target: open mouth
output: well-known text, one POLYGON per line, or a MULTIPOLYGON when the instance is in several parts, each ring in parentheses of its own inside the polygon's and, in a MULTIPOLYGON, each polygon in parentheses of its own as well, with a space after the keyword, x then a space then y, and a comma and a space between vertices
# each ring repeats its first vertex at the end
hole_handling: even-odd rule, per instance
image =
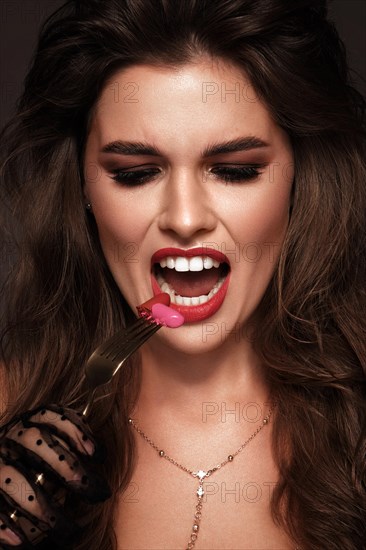
POLYGON ((168 256, 154 263, 152 268, 153 274, 162 292, 167 292, 170 296, 172 304, 184 306, 197 306, 206 303, 218 293, 230 271, 230 267, 228 263, 224 261, 219 261, 205 255, 191 257, 175 256, 168 256))

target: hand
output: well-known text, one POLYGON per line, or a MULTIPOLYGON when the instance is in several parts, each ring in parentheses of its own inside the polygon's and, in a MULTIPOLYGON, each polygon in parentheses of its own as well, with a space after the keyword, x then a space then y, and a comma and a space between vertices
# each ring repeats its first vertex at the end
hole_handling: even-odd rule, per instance
POLYGON ((13 419, 0 430, 0 548, 8 549, 21 548, 32 548, 50 534, 55 534, 60 542, 68 540, 77 529, 75 523, 64 514, 63 503, 68 493, 75 493, 89 502, 94 503, 106 500, 111 494, 106 482, 92 469, 98 454, 92 434, 85 420, 79 412, 53 405, 29 411, 13 419))

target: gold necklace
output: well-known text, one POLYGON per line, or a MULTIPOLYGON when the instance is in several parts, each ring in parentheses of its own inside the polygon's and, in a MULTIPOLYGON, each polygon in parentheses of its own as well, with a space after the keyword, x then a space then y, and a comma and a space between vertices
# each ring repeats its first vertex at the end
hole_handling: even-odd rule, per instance
POLYGON ((268 424, 274 408, 275 404, 269 410, 267 416, 263 419, 262 423, 250 437, 239 447, 235 453, 231 454, 223 461, 207 471, 202 470, 194 471, 189 469, 182 465, 165 453, 165 450, 160 449, 136 424, 131 417, 127 420, 146 442, 156 450, 161 458, 164 458, 185 472, 186 472, 192 476, 199 479, 199 485, 196 492, 198 501, 195 508, 194 521, 190 538, 185 550, 192 550, 194 547, 197 540, 202 513, 202 499, 204 494, 203 483, 204 479, 210 476, 215 472, 227 464, 232 462, 235 456, 237 456, 252 439, 268 424))

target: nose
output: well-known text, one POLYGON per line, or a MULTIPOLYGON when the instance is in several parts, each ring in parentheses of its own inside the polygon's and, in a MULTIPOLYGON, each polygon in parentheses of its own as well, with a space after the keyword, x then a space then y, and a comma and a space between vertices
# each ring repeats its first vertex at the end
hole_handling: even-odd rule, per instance
POLYGON ((181 171, 171 175, 164 193, 161 211, 158 220, 158 225, 161 230, 174 232, 176 238, 187 241, 197 236, 201 237, 215 229, 217 222, 217 216, 213 197, 199 175, 193 175, 187 171, 181 171))

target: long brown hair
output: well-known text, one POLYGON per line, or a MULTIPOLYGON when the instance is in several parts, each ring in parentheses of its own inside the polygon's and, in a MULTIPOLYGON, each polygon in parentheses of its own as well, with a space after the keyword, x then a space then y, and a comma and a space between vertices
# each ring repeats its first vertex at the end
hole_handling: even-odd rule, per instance
MULTIPOLYGON (((326 19, 326 2, 317 0, 70 0, 44 23, 36 52, 15 117, 3 130, 1 156, 2 195, 18 246, 18 260, 8 279, 2 345, 8 404, 2 420, 40 403, 57 402, 81 408, 85 401, 81 367, 95 346, 112 333, 132 315, 111 276, 102 255, 93 218, 85 213, 82 193, 83 175, 82 170, 83 148, 92 109, 106 81, 118 69, 139 63, 180 66, 205 53, 231 62, 247 71, 257 95, 266 103, 276 121, 291 137, 295 159, 294 199, 290 223, 276 270, 258 309, 263 320, 253 344, 265 367, 278 401, 273 436, 273 452, 281 476, 271 500, 273 518, 302 548, 318 550, 361 550, 366 540, 365 456, 366 448, 365 240, 366 224, 365 102, 350 84, 344 47, 332 23, 326 19)), ((119 488, 124 489, 131 478, 135 457, 133 439, 126 420, 138 393, 140 376, 138 365, 130 364, 108 390, 110 396, 97 402, 90 425, 108 450, 105 473, 117 494, 105 504, 91 508, 70 501, 85 528, 75 548, 82 550, 117 548, 111 520, 119 488)))

